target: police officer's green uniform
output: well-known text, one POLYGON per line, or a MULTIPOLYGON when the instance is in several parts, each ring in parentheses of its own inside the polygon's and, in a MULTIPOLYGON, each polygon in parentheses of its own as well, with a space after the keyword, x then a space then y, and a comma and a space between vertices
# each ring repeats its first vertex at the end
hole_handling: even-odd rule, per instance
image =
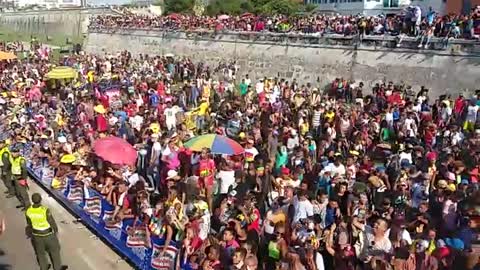
POLYGON ((16 208, 23 208, 25 211, 30 205, 30 201, 27 190, 28 187, 27 184, 28 173, 26 165, 26 160, 19 153, 18 147, 13 147, 11 151, 10 161, 11 165, 11 170, 12 178, 16 194, 21 204, 16 208))
POLYGON ((54 270, 60 270, 68 268, 62 265, 60 253, 60 245, 56 233, 59 231, 55 221, 48 208, 41 205, 41 195, 37 193, 32 195, 33 205, 28 208, 25 213, 27 222, 27 236, 31 238, 33 247, 41 270, 45 270, 49 269, 49 265, 47 255, 48 254, 51 260, 51 264, 54 270))
POLYGON ((0 161, 1 173, 0 175, 7 189, 6 193, 8 198, 16 196, 15 195, 15 191, 14 186, 12 181, 11 170, 11 165, 10 161, 11 157, 10 151, 8 145, 7 146, 3 140, 0 144, 2 146, 3 146, 0 150, 0 161))

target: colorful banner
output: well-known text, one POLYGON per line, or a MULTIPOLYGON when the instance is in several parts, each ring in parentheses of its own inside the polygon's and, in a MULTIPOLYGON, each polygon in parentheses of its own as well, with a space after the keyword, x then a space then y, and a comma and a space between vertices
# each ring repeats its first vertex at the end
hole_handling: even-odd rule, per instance
MULTIPOLYGON (((178 251, 176 243, 172 242, 164 249, 164 240, 155 236, 151 236, 145 225, 137 224, 133 224, 134 220, 130 219, 119 220, 114 217, 115 207, 110 204, 95 190, 85 188, 83 182, 70 179, 64 190, 56 190, 51 188, 53 176, 53 170, 48 169, 48 166, 29 164, 29 172, 32 178, 40 185, 47 189, 54 198, 61 202, 81 219, 83 223, 93 230, 134 265, 136 269, 143 270, 166 270, 177 269, 176 262, 178 251)), ((39 162, 43 164, 47 163, 39 162)))
POLYGON ((115 88, 114 89, 110 89, 105 91, 105 95, 108 96, 108 97, 110 101, 113 100, 114 97, 119 98, 120 96, 120 90, 115 88))
POLYGON ((72 184, 68 192, 67 197, 68 200, 73 203, 80 204, 84 201, 84 186, 82 182, 77 182, 79 183, 72 183, 72 184))
POLYGON ((151 269, 162 270, 166 270, 175 269, 176 255, 178 251, 176 247, 170 246, 167 247, 154 244, 153 248, 153 252, 151 258, 151 269))

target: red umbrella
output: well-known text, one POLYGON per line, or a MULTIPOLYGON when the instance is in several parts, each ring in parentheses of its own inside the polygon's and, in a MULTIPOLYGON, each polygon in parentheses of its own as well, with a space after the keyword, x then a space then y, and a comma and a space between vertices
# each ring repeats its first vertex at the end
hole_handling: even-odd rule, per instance
POLYGON ((245 18, 254 17, 255 15, 251 13, 247 13, 249 12, 243 14, 242 13, 241 18, 245 18))
POLYGON ((171 13, 173 14, 170 14, 166 17, 174 20, 180 20, 181 17, 182 16, 176 13, 171 13))
POLYGON ((231 17, 227 15, 221 15, 217 17, 219 18, 217 19, 222 20, 227 20, 231 17))
POLYGON ((104 160, 110 162, 114 164, 123 165, 131 165, 135 164, 137 157, 137 152, 135 148, 126 141, 120 138, 111 136, 96 140, 93 145, 93 149, 95 154, 104 160))

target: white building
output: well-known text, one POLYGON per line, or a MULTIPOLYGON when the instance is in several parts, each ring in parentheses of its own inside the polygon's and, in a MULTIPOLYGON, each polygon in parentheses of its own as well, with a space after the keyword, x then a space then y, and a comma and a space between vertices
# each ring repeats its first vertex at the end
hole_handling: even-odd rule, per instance
POLYGON ((410 5, 421 7, 423 11, 427 11, 431 7, 437 12, 441 14, 445 14, 446 0, 305 0, 305 4, 313 4, 318 5, 317 12, 320 13, 338 13, 346 15, 354 14, 358 14, 360 13, 369 16, 383 14, 399 13, 400 12, 410 5))
POLYGON ((73 7, 77 7, 81 6, 81 0, 16 0, 15 2, 15 6, 20 8, 32 6, 35 6, 47 8, 52 8, 73 7))

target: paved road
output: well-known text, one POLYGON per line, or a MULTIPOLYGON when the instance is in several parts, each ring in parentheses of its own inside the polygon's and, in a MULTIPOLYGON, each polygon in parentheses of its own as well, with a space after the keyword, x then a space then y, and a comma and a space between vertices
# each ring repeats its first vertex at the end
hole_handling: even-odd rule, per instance
MULTIPOLYGON (((62 258, 65 264, 69 265, 69 269, 74 270, 94 270, 98 269, 111 270, 129 270, 133 269, 129 264, 124 261, 114 252, 86 228, 80 223, 74 222, 75 218, 37 185, 31 182, 30 193, 39 192, 42 196, 44 204, 49 207, 58 225, 59 229, 58 235, 61 242, 62 252, 62 258)), ((6 199, 3 193, 6 191, 2 182, 0 185, 0 210, 6 217, 6 232, 0 236, 0 270, 34 270, 39 269, 36 262, 36 258, 29 240, 26 239, 24 231, 26 222, 24 217, 24 213, 14 207, 19 204, 15 198, 6 199)))

